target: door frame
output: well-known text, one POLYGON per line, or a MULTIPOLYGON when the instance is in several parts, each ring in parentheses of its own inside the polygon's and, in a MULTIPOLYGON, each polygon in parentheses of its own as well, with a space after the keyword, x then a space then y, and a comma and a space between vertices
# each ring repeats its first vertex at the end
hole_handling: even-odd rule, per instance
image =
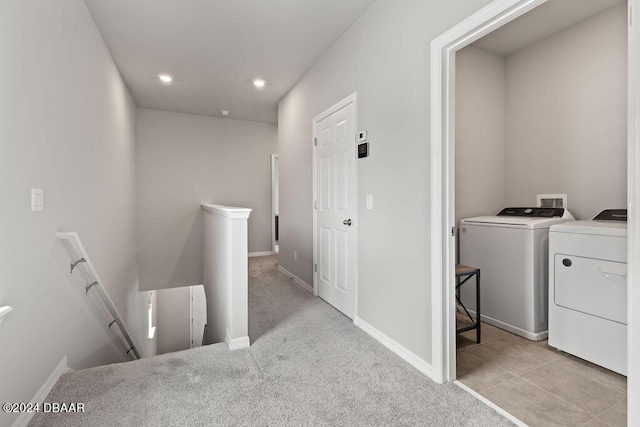
MULTIPOLYGON (((314 205, 318 199, 317 194, 317 186, 318 182, 317 175, 318 171, 316 165, 317 155, 315 147, 316 129, 317 123, 350 104, 354 105, 354 142, 357 141, 356 134, 358 127, 357 123, 358 119, 357 98, 357 93, 354 92, 343 99, 314 117, 312 120, 312 136, 311 140, 312 152, 312 192, 313 232, 313 267, 313 292, 314 296, 318 296, 317 272, 314 267, 317 263, 318 256, 317 249, 318 236, 317 235, 317 210, 314 205)), ((355 220, 351 230, 355 236, 353 243, 355 246, 355 260, 353 268, 355 268, 355 306, 353 319, 357 319, 358 309, 358 209, 357 160, 354 164, 356 181, 355 186, 356 199, 354 202, 354 216, 355 220)), ((353 155, 357 154, 355 145, 353 155)))
POLYGON ((432 352, 433 379, 440 384, 456 380, 455 281, 455 128, 455 58, 456 52, 494 30, 515 19, 548 0, 495 0, 484 8, 432 41, 431 46, 431 202, 431 260, 432 352))
MULTIPOLYGON (((432 357, 433 379, 440 383, 454 381, 456 376, 455 293, 455 200, 455 53, 485 35, 547 1, 543 0, 496 0, 431 42, 431 173, 431 257, 432 357)), ((628 420, 640 419, 640 291, 633 292, 636 279, 636 272, 640 272, 640 211, 634 207, 640 199, 640 161, 640 115, 640 83, 637 77, 640 72, 640 53, 636 53, 640 48, 640 26, 628 26, 628 159, 627 182, 628 188, 627 203, 629 211, 628 238, 628 351, 628 420)), ((631 21, 640 22, 640 0, 627 0, 628 11, 631 21)))
POLYGON ((628 14, 629 18, 628 35, 628 126, 627 194, 628 220, 628 333, 627 420, 640 420, 640 292, 637 288, 638 284, 637 276, 640 276, 640 209, 635 208, 640 199, 640 77, 640 25, 632 23, 640 23, 640 0, 627 0, 628 14))
POLYGON ((275 229, 276 191, 278 190, 278 186, 276 183, 276 178, 279 185, 279 176, 276 175, 276 161, 278 164, 278 175, 279 175, 279 154, 271 154, 271 207, 272 205, 271 214, 271 242, 272 252, 276 254, 275 241, 275 229))

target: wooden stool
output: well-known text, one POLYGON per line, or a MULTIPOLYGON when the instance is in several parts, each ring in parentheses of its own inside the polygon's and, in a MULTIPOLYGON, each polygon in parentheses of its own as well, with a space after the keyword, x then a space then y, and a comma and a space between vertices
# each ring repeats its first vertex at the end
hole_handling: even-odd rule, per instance
POLYGON ((477 333, 476 341, 479 345, 481 339, 480 304, 480 269, 478 268, 458 264, 456 266, 455 273, 457 282, 456 287, 456 297, 457 303, 461 306, 470 320, 456 318, 456 333, 460 333, 471 330, 476 329, 477 333), (459 295, 459 288, 473 276, 476 276, 476 317, 475 322, 467 309, 461 301, 459 295), (459 280, 464 277, 462 281, 459 280))

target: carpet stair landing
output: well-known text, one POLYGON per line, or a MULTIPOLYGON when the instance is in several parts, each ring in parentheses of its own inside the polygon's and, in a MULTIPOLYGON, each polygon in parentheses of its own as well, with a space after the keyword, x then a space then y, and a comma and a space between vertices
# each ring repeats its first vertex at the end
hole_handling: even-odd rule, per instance
POLYGON ((438 385, 387 349, 330 306, 293 283, 277 270, 277 257, 250 259, 250 348, 230 352, 225 344, 217 344, 125 363, 92 368, 63 375, 48 397, 47 402, 84 402, 85 413, 49 414, 38 413, 31 421, 32 426, 194 426, 279 425, 374 426, 429 425, 438 426, 505 426, 513 424, 454 384, 438 385))

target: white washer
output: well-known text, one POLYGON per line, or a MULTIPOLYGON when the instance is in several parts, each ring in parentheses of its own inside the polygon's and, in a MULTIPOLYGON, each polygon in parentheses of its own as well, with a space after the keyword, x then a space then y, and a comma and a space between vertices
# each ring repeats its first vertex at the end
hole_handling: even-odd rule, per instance
POLYGON ((549 274, 549 345, 624 375, 627 374, 627 235, 626 210, 605 210, 591 221, 580 221, 552 226, 550 230, 549 262, 551 266, 549 274))
MULTIPOLYGON (((460 225, 460 263, 466 265, 480 268, 482 277, 481 290, 481 320, 531 340, 542 340, 548 336, 548 312, 547 308, 548 294, 548 238, 550 226, 575 219, 568 210, 560 208, 506 208, 496 215, 463 219, 460 225)), ((464 287, 460 289, 461 300, 470 311, 475 312, 475 287, 464 287)))

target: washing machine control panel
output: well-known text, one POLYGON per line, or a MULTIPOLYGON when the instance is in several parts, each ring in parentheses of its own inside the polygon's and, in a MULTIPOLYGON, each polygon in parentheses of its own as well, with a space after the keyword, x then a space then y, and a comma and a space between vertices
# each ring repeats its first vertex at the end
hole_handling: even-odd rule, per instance
POLYGON ((497 216, 509 216, 532 217, 552 218, 553 217, 562 217, 564 213, 564 208, 531 207, 509 207, 511 208, 506 208, 497 214, 497 216))
POLYGON ((592 219, 598 221, 612 221, 627 222, 627 209, 609 209, 601 212, 595 217, 592 219))

